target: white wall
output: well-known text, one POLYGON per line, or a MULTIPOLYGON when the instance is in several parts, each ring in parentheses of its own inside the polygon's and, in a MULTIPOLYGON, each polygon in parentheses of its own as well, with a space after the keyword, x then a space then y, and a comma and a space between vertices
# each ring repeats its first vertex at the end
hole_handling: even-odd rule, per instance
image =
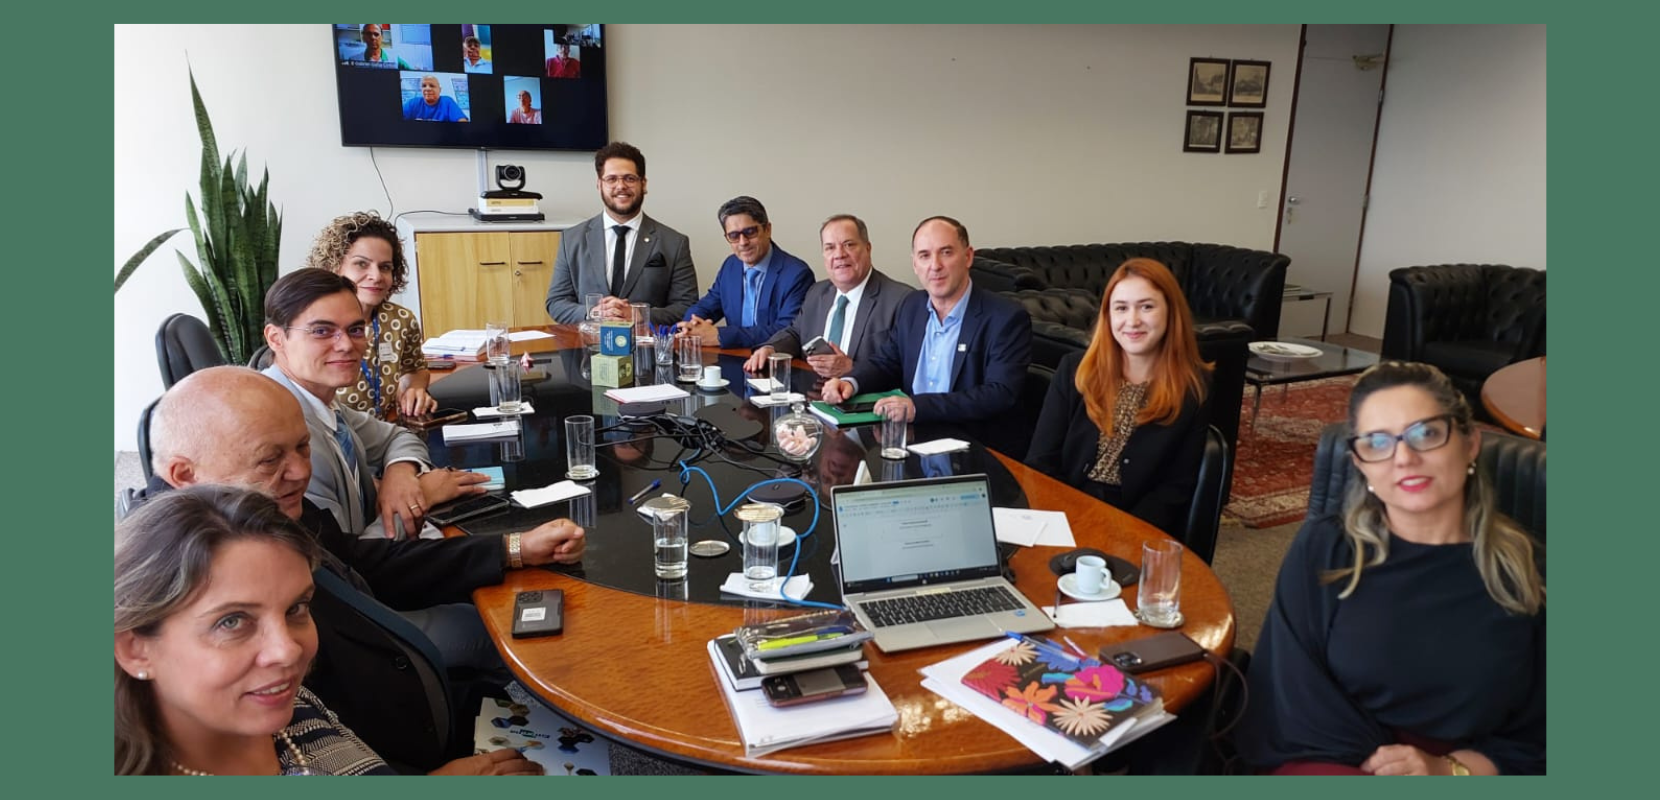
MULTIPOLYGON (((1213 241, 1267 249, 1273 243, 1275 203, 1256 209, 1258 191, 1278 197, 1299 26, 615 26, 607 28, 612 135, 640 146, 648 158, 648 213, 689 235, 704 286, 728 252, 713 216, 720 202, 741 193, 761 198, 773 218, 777 242, 823 272, 816 254, 818 222, 832 213, 853 212, 870 222, 877 266, 910 283, 908 237, 917 220, 936 213, 956 216, 982 246, 1163 239, 1213 241), (1187 67, 1190 56, 1269 60, 1276 68, 1261 154, 1182 154, 1187 67)), ((273 196, 284 212, 283 271, 297 267, 317 230, 336 214, 362 208, 389 210, 367 148, 340 147, 328 26, 117 26, 115 30, 115 265, 162 229, 183 225, 184 194, 195 185, 199 155, 185 70, 187 50, 223 150, 245 149, 252 169, 271 167, 273 196), (282 72, 270 69, 270 53, 285 53, 282 72)), ((173 311, 202 313, 166 250, 145 265, 115 300, 115 446, 132 450, 136 416, 161 390, 151 342, 158 323, 173 311)), ((475 155, 467 150, 375 149, 397 211, 466 208, 476 185, 475 155)), ((579 219, 598 212, 590 153, 500 152, 490 162, 523 164, 551 219, 579 219)))
POLYGON ((1402 25, 1395 29, 1377 141, 1371 198, 1362 245, 1351 332, 1381 337, 1387 308, 1388 272, 1397 267, 1449 263, 1493 263, 1546 268, 1546 33, 1544 25, 1402 25))

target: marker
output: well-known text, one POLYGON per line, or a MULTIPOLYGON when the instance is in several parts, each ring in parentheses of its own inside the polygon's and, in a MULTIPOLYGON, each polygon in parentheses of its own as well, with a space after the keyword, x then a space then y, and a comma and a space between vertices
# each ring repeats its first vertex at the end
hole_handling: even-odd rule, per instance
POLYGON ((847 634, 839 633, 826 633, 824 634, 812 634, 782 639, 766 641, 755 646, 760 650, 771 650, 811 642, 840 638, 847 634))
POLYGON ((661 480, 653 480, 653 482, 642 489, 629 498, 629 505, 636 505, 645 495, 661 486, 661 480))

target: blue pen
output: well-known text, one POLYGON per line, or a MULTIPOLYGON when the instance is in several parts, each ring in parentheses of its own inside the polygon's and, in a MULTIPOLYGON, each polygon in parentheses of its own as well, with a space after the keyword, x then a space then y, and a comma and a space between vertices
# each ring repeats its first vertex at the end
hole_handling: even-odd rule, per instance
POLYGON ((661 486, 661 480, 652 480, 654 481, 629 498, 630 505, 636 505, 645 495, 661 486))

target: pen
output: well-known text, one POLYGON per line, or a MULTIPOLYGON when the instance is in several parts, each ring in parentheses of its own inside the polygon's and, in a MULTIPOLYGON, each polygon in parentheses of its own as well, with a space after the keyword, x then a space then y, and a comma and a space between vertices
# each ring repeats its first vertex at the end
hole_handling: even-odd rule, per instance
POLYGON ((640 490, 629 498, 629 504, 633 505, 639 502, 645 495, 661 486, 661 480, 653 480, 653 482, 640 490))
POLYGON ((845 635, 841 633, 828 633, 824 634, 812 634, 762 642, 755 646, 760 650, 771 650, 811 642, 839 638, 845 635))
POLYGON ((1063 635, 1062 638, 1068 645, 1070 645, 1073 651, 1082 658, 1088 658, 1083 649, 1067 636, 1063 635))

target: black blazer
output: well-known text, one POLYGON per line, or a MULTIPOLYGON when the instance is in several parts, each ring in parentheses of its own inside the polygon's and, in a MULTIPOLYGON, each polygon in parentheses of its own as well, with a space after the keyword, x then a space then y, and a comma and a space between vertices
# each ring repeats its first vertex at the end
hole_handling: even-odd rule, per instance
MULTIPOLYGON (((873 267, 855 312, 854 326, 846 353, 856 363, 870 358, 890 334, 901 303, 914 289, 887 276, 873 267)), ((838 293, 833 283, 824 278, 810 287, 799 312, 790 325, 780 331, 765 343, 779 353, 800 357, 804 355, 801 347, 813 338, 825 334, 826 318, 838 293)))
MULTIPOLYGON (((1119 508, 1179 538, 1184 528, 1202 458, 1208 421, 1208 406, 1189 395, 1177 419, 1169 425, 1139 425, 1131 435, 1121 456, 1119 508)), ((1029 466, 1099 498, 1101 485, 1087 478, 1096 460, 1100 433, 1074 383, 1083 350, 1064 356, 1057 368, 1034 431, 1026 462, 1029 466)))

